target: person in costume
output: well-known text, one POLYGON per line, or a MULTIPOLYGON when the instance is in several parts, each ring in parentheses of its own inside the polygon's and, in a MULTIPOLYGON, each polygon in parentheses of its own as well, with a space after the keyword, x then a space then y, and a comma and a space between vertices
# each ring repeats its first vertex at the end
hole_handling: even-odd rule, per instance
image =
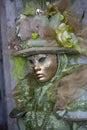
POLYGON ((59 12, 58 8, 54 5, 48 5, 47 10, 43 11, 39 9, 36 11, 36 15, 34 17, 30 16, 22 15, 20 19, 17 24, 17 36, 16 45, 14 45, 14 49, 17 49, 13 56, 20 56, 27 59, 28 63, 30 67, 30 71, 16 86, 13 91, 13 95, 16 103, 16 108, 11 111, 10 116, 12 118, 17 118, 19 129, 20 130, 87 130, 87 122, 86 124, 87 116, 87 80, 86 82, 87 76, 86 74, 87 70, 87 66, 85 62, 80 62, 79 60, 85 57, 79 54, 84 50, 79 47, 79 43, 77 38, 73 31, 73 30, 70 26, 66 24, 64 16, 59 12), (76 58, 77 55, 77 60, 76 58))

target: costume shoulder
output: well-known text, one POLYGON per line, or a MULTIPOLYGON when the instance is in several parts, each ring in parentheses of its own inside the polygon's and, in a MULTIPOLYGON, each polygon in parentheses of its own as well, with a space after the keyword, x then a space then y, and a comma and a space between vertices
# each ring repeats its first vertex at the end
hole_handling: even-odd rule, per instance
POLYGON ((61 108, 65 108, 67 105, 68 104, 70 103, 77 98, 83 95, 86 90, 87 92, 87 65, 81 65, 81 66, 77 68, 71 73, 67 75, 60 80, 58 91, 58 104, 61 108))

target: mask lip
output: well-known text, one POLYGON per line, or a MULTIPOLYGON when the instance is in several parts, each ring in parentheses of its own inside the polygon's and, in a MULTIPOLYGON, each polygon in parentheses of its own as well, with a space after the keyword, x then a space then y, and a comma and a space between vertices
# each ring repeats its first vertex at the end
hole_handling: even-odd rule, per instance
POLYGON ((71 54, 72 55, 79 54, 79 52, 73 48, 69 48, 59 47, 33 47, 31 48, 25 49, 17 51, 12 52, 12 55, 15 56, 19 56, 26 57, 31 55, 42 54, 71 54))

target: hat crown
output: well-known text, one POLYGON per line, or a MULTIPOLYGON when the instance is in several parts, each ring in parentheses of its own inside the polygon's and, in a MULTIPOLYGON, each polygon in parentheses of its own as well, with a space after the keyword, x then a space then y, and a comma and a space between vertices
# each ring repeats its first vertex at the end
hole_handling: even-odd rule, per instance
MULTIPOLYGON (((50 5, 45 11, 37 10, 41 12, 39 13, 38 14, 36 10, 36 14, 38 15, 32 16, 28 15, 30 16, 21 15, 21 16, 17 23, 16 31, 17 37, 19 40, 18 44, 18 48, 15 49, 18 51, 20 51, 24 53, 26 51, 21 51, 28 48, 27 53, 31 53, 28 50, 34 47, 35 47, 39 48, 36 50, 39 51, 40 47, 43 47, 43 51, 44 49, 44 47, 59 47, 57 49, 63 51, 61 50, 63 49, 58 49, 64 46, 65 50, 72 48, 73 48, 77 49, 74 47, 78 46, 78 40, 75 34, 74 33, 72 28, 64 22, 64 17, 59 11, 57 7, 53 5, 50 5)), ((45 52, 49 50, 50 49, 46 49, 45 52)), ((63 50, 64 51, 64 48, 63 50)), ((40 52, 41 54, 41 51, 40 52)))

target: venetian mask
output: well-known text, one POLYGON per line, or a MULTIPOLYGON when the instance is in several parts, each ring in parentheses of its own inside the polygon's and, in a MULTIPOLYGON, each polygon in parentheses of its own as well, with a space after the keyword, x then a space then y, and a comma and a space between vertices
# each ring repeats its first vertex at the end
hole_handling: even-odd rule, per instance
POLYGON ((36 55, 28 57, 28 61, 29 61, 31 66, 33 69, 34 74, 36 79, 40 82, 45 82, 51 79, 55 74, 57 70, 57 65, 58 67, 57 63, 58 65, 57 61, 57 57, 56 54, 39 54, 37 55, 36 55))

